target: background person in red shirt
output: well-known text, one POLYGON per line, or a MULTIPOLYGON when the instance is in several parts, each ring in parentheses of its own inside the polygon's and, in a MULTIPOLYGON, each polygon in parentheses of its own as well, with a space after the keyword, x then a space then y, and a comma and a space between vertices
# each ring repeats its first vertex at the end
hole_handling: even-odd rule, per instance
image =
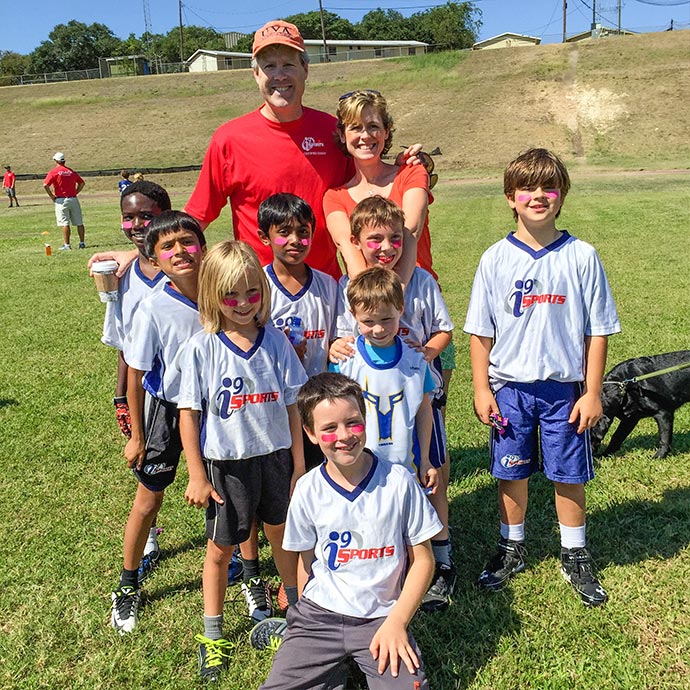
POLYGON ((15 182, 15 174, 11 170, 11 166, 7 165, 5 167, 5 173, 3 177, 3 188, 9 199, 9 205, 10 209, 16 202, 16 206, 20 207, 16 197, 15 182))
POLYGON ((57 226, 62 228, 64 243, 60 250, 70 250, 70 225, 76 225, 79 237, 79 249, 85 248, 84 236, 85 232, 82 217, 81 207, 77 197, 85 185, 84 180, 74 171, 65 165, 65 157, 64 153, 57 151, 53 157, 56 165, 45 177, 43 185, 46 192, 54 202, 57 226))

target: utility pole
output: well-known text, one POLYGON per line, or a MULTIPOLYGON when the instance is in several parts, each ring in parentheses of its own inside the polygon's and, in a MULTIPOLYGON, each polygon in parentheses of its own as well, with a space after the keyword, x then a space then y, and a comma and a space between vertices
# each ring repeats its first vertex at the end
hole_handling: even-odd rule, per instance
POLYGON ((178 0, 179 22, 179 45, 180 59, 180 63, 184 63, 183 40, 183 35, 182 12, 182 0, 178 0))
POLYGON ((329 62, 330 60, 328 52, 328 48, 326 40, 325 28, 324 15, 322 0, 319 0, 320 22, 321 20, 322 37, 324 49, 324 61, 329 62))
POLYGON ((618 7, 617 5, 618 13, 618 30, 619 36, 621 33, 621 10, 622 0, 618 0, 618 7))
POLYGON ((596 0, 592 0, 592 12, 593 10, 592 19, 592 23, 591 28, 593 35, 596 29, 596 0))
POLYGON ((564 44, 566 41, 567 34, 566 33, 566 20, 567 4, 567 0, 563 0, 563 35, 562 39, 564 44))

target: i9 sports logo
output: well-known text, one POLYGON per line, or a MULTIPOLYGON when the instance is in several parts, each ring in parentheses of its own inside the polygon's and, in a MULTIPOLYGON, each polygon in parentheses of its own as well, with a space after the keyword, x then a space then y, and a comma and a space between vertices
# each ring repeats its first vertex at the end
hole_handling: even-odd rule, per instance
POLYGON ((514 284, 515 290, 505 299, 504 308, 506 312, 511 313, 516 317, 521 317, 525 310, 537 304, 555 304, 560 305, 564 304, 567 296, 558 294, 544 293, 542 284, 537 279, 529 279, 523 280, 517 279, 514 284))
POLYGON ((250 379, 239 376, 235 377, 224 377, 218 390, 213 396, 209 409, 210 413, 218 416, 222 419, 229 419, 233 413, 239 410, 246 405, 276 402, 280 399, 279 391, 256 392, 254 382, 250 379))
POLYGON ((355 532, 347 531, 342 532, 332 531, 329 535, 329 539, 325 544, 323 548, 327 566, 330 570, 335 571, 342 565, 355 560, 370 560, 391 557, 395 555, 395 546, 393 545, 370 548, 362 548, 363 539, 361 535, 355 532))

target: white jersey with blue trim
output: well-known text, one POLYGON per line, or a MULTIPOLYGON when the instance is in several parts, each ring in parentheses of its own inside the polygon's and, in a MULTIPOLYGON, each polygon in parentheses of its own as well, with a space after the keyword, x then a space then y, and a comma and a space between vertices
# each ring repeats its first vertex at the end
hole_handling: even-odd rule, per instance
POLYGON ((177 404, 180 381, 180 372, 178 360, 183 344, 193 335, 202 329, 196 304, 177 291, 167 282, 161 290, 154 293, 142 301, 134 316, 131 329, 126 338, 123 352, 125 360, 129 366, 146 372, 143 378, 143 386, 152 396, 177 404))
POLYGON ((422 354, 406 345, 396 335, 394 356, 388 362, 375 362, 362 336, 358 336, 355 342, 355 355, 338 363, 337 370, 359 383, 362 389, 366 405, 366 445, 378 456, 392 463, 401 464, 416 476, 412 453, 416 416, 425 394, 435 387, 429 373, 429 368, 422 354))
POLYGON ((302 363, 308 375, 312 376, 326 371, 328 363, 328 353, 330 341, 334 338, 335 331, 337 283, 331 276, 307 266, 309 276, 305 285, 297 294, 293 295, 282 285, 275 273, 273 266, 269 264, 264 268, 271 288, 271 317, 273 324, 277 329, 281 330, 290 325, 292 317, 299 317, 302 322, 307 343, 306 350, 302 363))
MULTIPOLYGON (((404 293, 405 303, 398 334, 404 340, 411 339, 424 345, 436 332, 452 332, 454 328, 447 306, 436 281, 430 273, 420 267, 416 267, 404 293)), ((346 294, 350 279, 343 275, 338 284, 338 296, 337 337, 357 336, 359 332, 356 322, 351 312, 346 294)), ((443 391, 443 380, 440 368, 430 367, 436 386, 435 395, 440 395, 443 391)))
POLYGON ((188 341, 181 358, 182 374, 178 407, 201 411, 202 415, 200 422, 202 455, 207 459, 220 460, 245 459, 292 447, 292 442, 286 406, 294 404, 300 388, 307 381, 307 376, 291 344, 283 333, 268 325, 261 329, 251 349, 245 352, 239 348, 223 333, 199 333, 188 341))
POLYGON ((302 595, 322 608, 341 614, 362 618, 375 618, 387 616, 399 598, 408 565, 407 548, 429 540, 441 531, 442 526, 432 506, 413 477, 399 466, 374 458, 370 472, 353 491, 347 491, 331 479, 324 465, 314 469, 299 479, 290 502, 283 542, 284 549, 297 552, 315 550, 315 559, 312 564, 312 575, 302 595))
POLYGON ((107 303, 101 341, 105 344, 123 351, 126 335, 130 330, 134 314, 142 300, 148 297, 155 291, 162 289, 166 281, 165 273, 160 272, 151 279, 147 278, 140 269, 138 257, 130 266, 119 280, 118 289, 118 300, 107 303))
POLYGON ((492 387, 497 390, 508 382, 531 382, 548 379, 564 382, 584 381, 585 337, 611 335, 621 330, 611 291, 602 265, 594 247, 564 232, 559 239, 541 250, 535 251, 511 234, 488 249, 481 258, 474 281, 464 329, 467 333, 495 339, 490 354, 489 377, 492 387))

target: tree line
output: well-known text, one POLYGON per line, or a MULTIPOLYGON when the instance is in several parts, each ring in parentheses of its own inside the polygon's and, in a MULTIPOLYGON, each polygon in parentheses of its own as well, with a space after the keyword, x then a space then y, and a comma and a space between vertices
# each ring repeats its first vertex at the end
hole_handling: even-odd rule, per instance
MULTIPOLYGON (((69 23, 56 25, 44 42, 26 56, 13 51, 0 51, 0 75, 17 75, 92 69, 99 67, 99 58, 142 54, 157 61, 172 63, 180 61, 180 36, 178 26, 163 34, 144 33, 137 37, 133 32, 124 40, 117 37, 106 25, 99 23, 86 24, 72 19, 69 23)), ((360 22, 353 23, 332 12, 324 11, 324 26, 327 40, 414 40, 428 43, 439 49, 458 49, 470 47, 476 40, 481 24, 481 11, 470 2, 450 2, 406 17, 397 11, 378 9, 366 13, 360 22)), ((224 35, 210 28, 186 25, 183 29, 183 60, 187 59, 198 49, 227 50, 224 35)), ((289 15, 284 19, 297 25, 305 39, 322 39, 321 16, 318 11, 289 15)), ((234 50, 250 53, 253 36, 248 35, 241 38, 234 50)))

